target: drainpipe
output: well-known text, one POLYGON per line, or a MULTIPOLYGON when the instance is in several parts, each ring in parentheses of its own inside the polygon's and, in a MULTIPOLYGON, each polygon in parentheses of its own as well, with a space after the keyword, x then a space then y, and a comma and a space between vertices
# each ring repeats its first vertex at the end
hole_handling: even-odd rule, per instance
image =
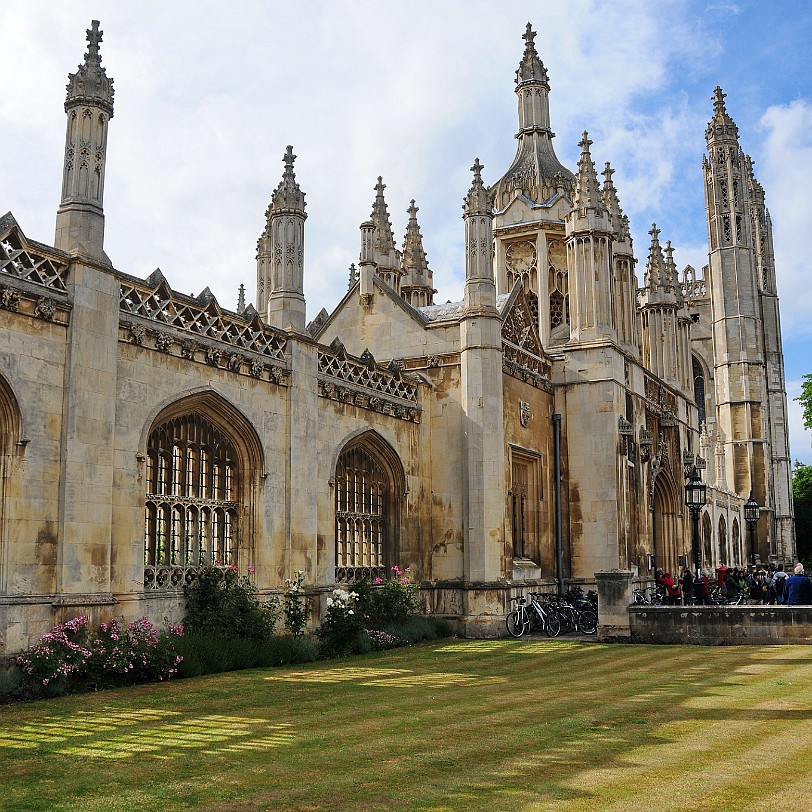
POLYGON ((563 595, 564 589, 563 554, 561 502, 561 461, 560 457, 561 447, 561 414, 555 412, 552 417, 553 422, 554 456, 555 507, 555 535, 557 566, 558 595, 563 595))

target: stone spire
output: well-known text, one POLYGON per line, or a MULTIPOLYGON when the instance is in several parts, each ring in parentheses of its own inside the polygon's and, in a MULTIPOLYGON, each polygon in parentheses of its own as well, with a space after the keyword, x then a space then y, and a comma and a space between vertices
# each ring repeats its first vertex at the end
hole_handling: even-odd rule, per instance
POLYGON ((508 171, 494 186, 495 204, 500 209, 506 207, 516 194, 523 194, 535 202, 545 202, 560 190, 571 197, 574 183, 574 175, 560 163, 555 154, 552 144, 554 134, 550 127, 549 102, 548 96, 550 89, 547 71, 536 50, 535 43, 536 34, 529 22, 524 35, 525 47, 515 78, 518 106, 518 142, 516 155, 508 171))
POLYGON ((519 85, 525 82, 535 81, 545 83, 549 82, 548 74, 546 69, 538 55, 535 45, 536 32, 532 31, 532 25, 528 21, 525 32, 522 37, 525 41, 525 48, 522 59, 516 72, 516 84, 519 85))
POLYGON ((369 295, 373 294, 372 277, 374 273, 400 295, 400 283, 403 272, 401 252, 396 248, 394 235, 389 217, 387 205, 383 193, 386 187, 379 175, 375 188, 376 195, 369 221, 361 224, 362 244, 360 263, 360 271, 362 295, 369 295))
POLYGON ((93 20, 91 29, 86 32, 88 45, 83 64, 79 65, 76 73, 69 74, 65 107, 66 112, 73 107, 81 105, 92 105, 103 109, 109 118, 113 118, 113 80, 107 77, 105 69, 101 65, 101 57, 99 47, 102 38, 103 32, 99 30, 99 20, 93 20))
POLYGON ((305 211, 305 196, 296 180, 293 165, 296 158, 289 144, 283 157, 284 169, 282 178, 272 195, 271 202, 266 212, 266 226, 258 241, 257 250, 257 301, 260 311, 267 305, 267 321, 274 326, 285 329, 305 330, 305 303, 303 289, 304 225, 307 215, 305 211))
POLYGON ((474 174, 472 185, 465 198, 463 207, 465 224, 466 260, 465 312, 485 312, 489 314, 496 314, 496 291, 493 270, 492 254, 493 242, 493 210, 491 193, 484 185, 481 174, 483 166, 477 157, 471 169, 474 174))
POLYGON ((613 237, 612 247, 613 307, 614 322, 617 329, 617 340, 621 347, 634 357, 639 357, 640 346, 637 313, 637 281, 634 271, 635 261, 628 219, 621 208, 617 191, 613 181, 614 170, 607 161, 603 174, 604 180, 602 191, 603 204, 608 215, 613 237))
POLYGON ((579 145, 581 152, 576 178, 573 204, 576 209, 594 209, 598 211, 603 211, 603 204, 594 164, 592 160, 589 148, 593 142, 588 137, 588 133, 584 131, 579 145))
POLYGON ((242 313, 246 310, 245 299, 245 285, 241 283, 239 286, 238 290, 237 313, 242 313))
POLYGON ((604 178, 604 182, 602 190, 602 198, 603 204, 608 214, 614 230, 616 239, 622 241, 628 238, 630 241, 630 235, 628 232, 628 221, 624 214, 620 205, 618 194, 612 178, 615 171, 607 161, 604 170, 602 174, 604 178))
POLYGON ((651 291, 660 291, 666 289, 666 267, 662 247, 659 241, 659 235, 661 232, 657 227, 655 222, 649 232, 651 240, 647 262, 645 276, 645 287, 651 291))
POLYGON ((403 276, 401 280, 401 296, 416 308, 433 304, 433 275, 429 267, 417 218, 418 207, 412 199, 408 212, 409 218, 403 245, 403 276))
POLYGON ((87 33, 88 48, 83 61, 76 73, 69 74, 64 108, 67 115, 67 124, 61 200, 56 219, 55 247, 68 253, 86 256, 105 264, 110 264, 103 251, 104 229, 103 196, 106 163, 107 129, 113 114, 113 80, 108 78, 101 62, 99 46, 103 36, 95 19, 87 33))
POLYGON ((713 99, 714 114, 706 130, 706 139, 709 145, 713 142, 719 142, 738 143, 738 129, 734 122, 727 112, 724 100, 727 96, 718 85, 714 91, 713 99))

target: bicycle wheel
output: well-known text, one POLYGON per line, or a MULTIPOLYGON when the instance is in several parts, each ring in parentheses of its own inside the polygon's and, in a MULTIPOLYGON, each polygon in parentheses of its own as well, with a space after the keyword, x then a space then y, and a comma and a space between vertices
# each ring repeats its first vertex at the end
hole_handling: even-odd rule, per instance
POLYGON ((515 610, 507 614, 506 621, 507 630, 513 637, 521 637, 527 629, 528 623, 527 613, 523 611, 515 610))
POLYGON ((591 610, 585 610, 580 613, 578 617, 578 629, 583 634, 590 635, 595 633, 597 629, 598 619, 597 614, 591 610))
POLYGON ((559 617, 554 612, 547 612, 544 629, 546 634, 550 637, 557 637, 561 632, 561 625, 559 617))

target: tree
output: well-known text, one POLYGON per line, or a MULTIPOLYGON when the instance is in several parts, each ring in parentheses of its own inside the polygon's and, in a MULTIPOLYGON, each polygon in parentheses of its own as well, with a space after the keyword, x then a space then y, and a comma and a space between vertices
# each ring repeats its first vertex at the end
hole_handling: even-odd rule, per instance
MULTIPOLYGON (((792 482, 795 519, 797 552, 799 560, 808 566, 812 564, 812 466, 799 465, 794 469, 792 482)), ((808 385, 812 388, 812 380, 808 385)))
POLYGON ((795 398, 796 401, 800 402, 803 410, 803 420, 805 428, 812 429, 812 374, 802 375, 801 395, 795 398))

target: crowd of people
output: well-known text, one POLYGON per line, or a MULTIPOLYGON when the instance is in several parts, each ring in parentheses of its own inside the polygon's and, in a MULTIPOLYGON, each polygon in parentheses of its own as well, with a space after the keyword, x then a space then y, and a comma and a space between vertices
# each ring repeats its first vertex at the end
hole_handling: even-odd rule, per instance
POLYGON ((753 565, 746 568, 727 568, 723 562, 714 572, 707 569, 700 570, 696 576, 686 567, 679 580, 661 568, 657 569, 656 582, 665 592, 664 602, 669 605, 720 603, 719 597, 726 602, 742 598, 750 605, 812 605, 812 580, 805 574, 803 564, 797 563, 791 576, 786 572, 783 564, 753 565))

